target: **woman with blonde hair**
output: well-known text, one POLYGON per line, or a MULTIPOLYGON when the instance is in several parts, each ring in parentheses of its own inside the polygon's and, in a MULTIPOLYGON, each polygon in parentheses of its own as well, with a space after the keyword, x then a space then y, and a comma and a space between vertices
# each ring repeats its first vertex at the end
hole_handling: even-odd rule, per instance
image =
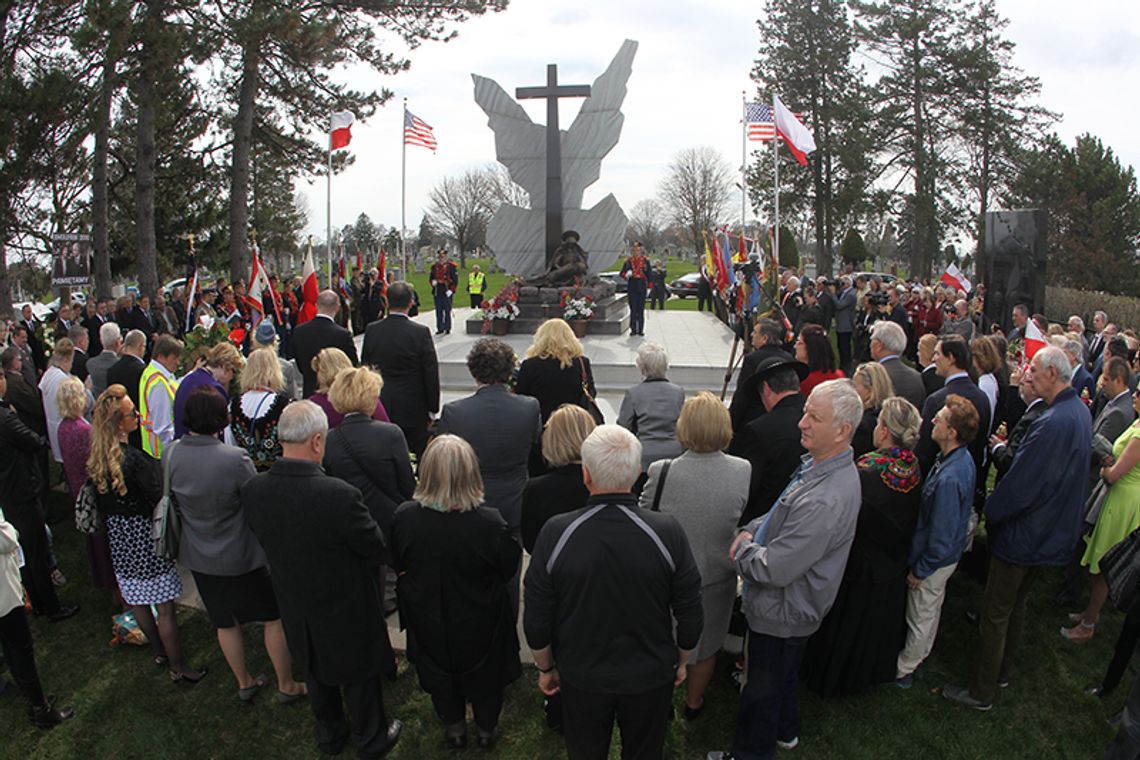
POLYGON ((521 549, 494 505, 482 506, 483 488, 478 459, 470 445, 455 435, 440 435, 428 445, 420 464, 420 480, 412 501, 402 504, 396 512, 391 539, 392 563, 399 575, 398 590, 402 618, 408 629, 408 656, 415 664, 421 687, 430 695, 434 707, 445 728, 445 742, 454 749, 467 745, 466 704, 471 703, 481 748, 491 748, 496 741, 504 688, 521 675, 517 634, 506 586, 517 570, 521 549))
POLYGON ((529 479, 523 491, 520 532, 524 547, 529 552, 533 550, 538 534, 546 521, 558 514, 572 511, 584 507, 589 494, 583 482, 581 464, 581 444, 597 426, 594 420, 583 408, 570 404, 564 404, 557 409, 545 423, 541 441, 542 455, 550 471, 529 479))
POLYGON ((874 449, 873 435, 877 422, 878 415, 883 403, 886 399, 895 395, 893 384, 885 368, 878 361, 859 364, 852 376, 853 384, 863 403, 863 417, 853 436, 852 445, 856 458, 874 449))
MULTIPOLYGON (((338 409, 330 398, 330 389, 338 375, 344 370, 353 368, 352 362, 342 349, 329 347, 321 350, 312 360, 312 367, 317 378, 317 389, 308 399, 319 406, 326 414, 330 430, 336 428, 343 420, 346 413, 338 409)), ((377 395, 370 415, 372 419, 386 423, 391 421, 383 405, 377 395)))
POLYGON ((230 401, 230 415, 229 436, 233 444, 245 449, 258 472, 267 471, 282 454, 282 447, 278 439, 277 428, 281 413, 292 399, 284 393, 284 380, 276 355, 266 349, 257 349, 250 354, 240 379, 241 394, 230 401))
POLYGON ((563 319, 549 319, 536 330, 534 341, 519 369, 515 387, 515 393, 531 396, 539 400, 543 423, 562 404, 580 404, 584 385, 592 398, 597 396, 589 360, 584 356, 583 347, 568 324, 563 319))
MULTIPOLYGON (((68 377, 58 385, 56 398, 61 417, 58 435, 62 463, 72 500, 76 499, 87 478, 86 467, 91 448, 92 427, 83 416, 87 413, 90 397, 82 382, 74 377, 68 377)), ((93 582, 96 587, 109 589, 117 593, 117 588, 108 540, 105 532, 84 535, 93 582)))
POLYGON ((123 385, 113 384, 96 400, 90 452, 85 469, 97 493, 96 504, 106 530, 116 578, 123 600, 129 605, 139 626, 154 648, 156 665, 168 667, 171 680, 182 684, 196 684, 206 673, 206 669, 193 669, 183 660, 173 602, 182 595, 182 585, 175 562, 155 556, 151 538, 153 511, 163 493, 162 471, 159 462, 128 444, 128 435, 139 427, 138 414, 123 385), (151 611, 152 604, 158 611, 157 623, 151 611))
POLYGON ((704 391, 685 401, 677 422, 677 438, 684 451, 678 458, 654 462, 648 468, 648 478, 640 497, 640 507, 671 514, 677 519, 687 536, 701 577, 704 624, 701 637, 688 666, 684 715, 687 721, 697 719, 703 708, 703 698, 714 672, 716 657, 727 634, 736 590, 736 571, 724 547, 731 545, 748 497, 751 478, 751 464, 746 460, 723 453, 732 439, 731 418, 723 403, 709 392, 704 391))

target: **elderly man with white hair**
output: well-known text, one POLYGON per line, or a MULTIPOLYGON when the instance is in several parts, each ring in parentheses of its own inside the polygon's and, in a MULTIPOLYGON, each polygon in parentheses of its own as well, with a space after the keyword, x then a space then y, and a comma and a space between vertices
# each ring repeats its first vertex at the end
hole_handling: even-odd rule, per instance
POLYGON ((87 365, 88 375, 91 381, 91 390, 96 399, 108 387, 107 374, 109 370, 119 359, 118 355, 123 343, 121 330, 118 324, 113 322, 106 322, 99 329, 99 336, 102 347, 102 351, 89 359, 87 365))
POLYGON ((728 551, 743 582, 742 607, 748 622, 747 650, 748 676, 740 701, 733 751, 708 753, 708 760, 735 758, 772 758, 777 747, 791 749, 799 742, 798 687, 800 663, 804 647, 834 603, 852 544, 861 501, 861 488, 851 445, 852 436, 862 417, 863 404, 850 380, 833 380, 820 383, 808 397, 800 424, 801 442, 808 453, 769 512, 746 525, 728 551))
POLYGON ((1034 354, 1027 372, 1037 393, 1049 407, 1030 428, 1014 457, 1008 473, 998 482, 987 501, 984 512, 991 557, 979 622, 981 644, 975 673, 969 688, 947 685, 942 692, 947 699, 983 711, 991 709, 998 687, 1008 685, 1023 624, 1028 590, 1040 567, 1067 565, 1082 528, 1089 464, 1090 414, 1071 385, 1072 364, 1062 349, 1049 345, 1034 354))
POLYGON ((880 321, 872 324, 869 348, 871 358, 881 364, 887 371, 896 395, 903 397, 921 411, 926 397, 925 386, 920 373, 902 362, 901 357, 907 346, 907 337, 903 328, 894 321, 880 321))
POLYGON ((651 341, 639 345, 635 361, 644 381, 625 392, 616 422, 636 435, 642 446, 642 469, 647 470, 650 464, 658 460, 680 456, 683 450, 676 437, 676 426, 685 398, 685 392, 682 387, 668 381, 666 376, 668 369, 668 356, 664 346, 651 341))
POLYGON ((1065 336, 1053 338, 1055 345, 1062 349, 1069 360, 1072 370, 1071 385, 1076 391, 1078 395, 1082 395, 1091 400, 1097 393, 1097 384, 1090 372, 1086 369, 1084 359, 1085 349, 1080 339, 1075 337, 1076 333, 1071 332, 1065 336))
POLYGON ((640 509, 629 489, 641 472, 641 447, 634 435, 618 425, 601 425, 581 445, 583 480, 590 495, 583 509, 553 517, 541 528, 525 580, 524 630, 539 672, 538 686, 547 696, 562 693, 563 728, 569 760, 608 758, 614 719, 620 730, 623 757, 662 758, 673 689, 685 680, 687 662, 701 635, 703 623, 699 573, 683 528, 670 514, 640 509))
POLYGON ((360 757, 379 758, 395 747, 403 727, 400 721, 387 722, 383 701, 383 675, 395 675, 395 665, 382 609, 376 567, 387 553, 384 536, 363 502, 360 489, 325 473, 321 468, 329 425, 324 410, 308 400, 293 402, 282 411, 278 424, 278 437, 284 452, 268 471, 254 477, 241 486, 241 508, 269 560, 274 587, 292 659, 307 679, 309 702, 315 718, 318 748, 329 756, 341 753, 351 736, 360 757))

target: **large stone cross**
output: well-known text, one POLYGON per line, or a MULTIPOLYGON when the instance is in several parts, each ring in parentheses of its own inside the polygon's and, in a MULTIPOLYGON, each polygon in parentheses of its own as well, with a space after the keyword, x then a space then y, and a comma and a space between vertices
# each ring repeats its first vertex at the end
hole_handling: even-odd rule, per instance
POLYGON ((562 197, 562 170, 558 99, 564 97, 589 97, 591 93, 590 85, 558 85, 557 64, 548 64, 547 69, 547 82, 545 86, 516 88, 516 98, 521 99, 545 98, 547 102, 546 147, 546 194, 545 213, 546 261, 548 266, 555 251, 561 243, 563 202, 562 197))

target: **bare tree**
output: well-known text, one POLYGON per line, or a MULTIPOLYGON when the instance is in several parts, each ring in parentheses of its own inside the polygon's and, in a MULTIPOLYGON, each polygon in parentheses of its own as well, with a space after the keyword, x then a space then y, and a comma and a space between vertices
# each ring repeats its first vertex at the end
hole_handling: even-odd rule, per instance
POLYGON ((506 203, 523 207, 528 207, 528 196, 521 187, 512 182, 503 167, 492 165, 487 167, 467 169, 461 176, 443 178, 429 193, 430 206, 429 212, 437 228, 456 243, 459 252, 461 268, 466 266, 465 254, 485 242, 486 227, 491 217, 501 204, 506 203))
POLYGON ((689 243, 699 255, 702 250, 702 231, 712 228, 725 212, 729 201, 733 172, 725 159, 714 148, 704 146, 682 150, 670 163, 667 176, 663 179, 659 191, 662 203, 673 222, 684 229, 689 243))
POLYGON ((629 216, 627 234, 630 239, 640 241, 649 250, 654 250, 661 241, 661 234, 665 224, 666 215, 665 210, 659 202, 653 199, 644 199, 633 205, 629 216))

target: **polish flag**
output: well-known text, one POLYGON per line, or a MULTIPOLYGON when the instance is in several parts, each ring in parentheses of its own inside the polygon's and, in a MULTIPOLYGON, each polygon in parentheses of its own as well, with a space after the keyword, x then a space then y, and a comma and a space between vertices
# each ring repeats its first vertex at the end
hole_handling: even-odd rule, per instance
POLYGON ((973 289, 971 282, 961 270, 954 263, 950 263, 945 271, 940 278, 941 283, 961 291, 968 293, 973 289))
POLYGON ((1033 319, 1028 319, 1025 326, 1024 349, 1024 354, 1027 361, 1032 359, 1036 353, 1047 345, 1046 341, 1040 330, 1033 319))
POLYGON ((300 308, 297 320, 298 325, 309 321, 316 316, 316 303, 319 292, 316 272, 312 256, 311 245, 307 250, 302 273, 302 298, 303 302, 300 308))
POLYGON ((348 146, 351 140, 351 134, 350 129, 355 120, 354 114, 349 111, 331 113, 331 149, 336 150, 348 146))
POLYGON ((250 309, 251 319, 251 328, 255 329, 264 316, 263 294, 267 293, 270 288, 267 275, 260 260, 257 248, 255 244, 252 248, 253 263, 247 292, 244 298, 250 309))
POLYGON ((810 131, 791 111, 784 106, 779 97, 775 95, 774 100, 775 107, 774 114, 776 134, 783 140, 801 165, 807 165, 807 155, 816 150, 816 143, 810 131))

